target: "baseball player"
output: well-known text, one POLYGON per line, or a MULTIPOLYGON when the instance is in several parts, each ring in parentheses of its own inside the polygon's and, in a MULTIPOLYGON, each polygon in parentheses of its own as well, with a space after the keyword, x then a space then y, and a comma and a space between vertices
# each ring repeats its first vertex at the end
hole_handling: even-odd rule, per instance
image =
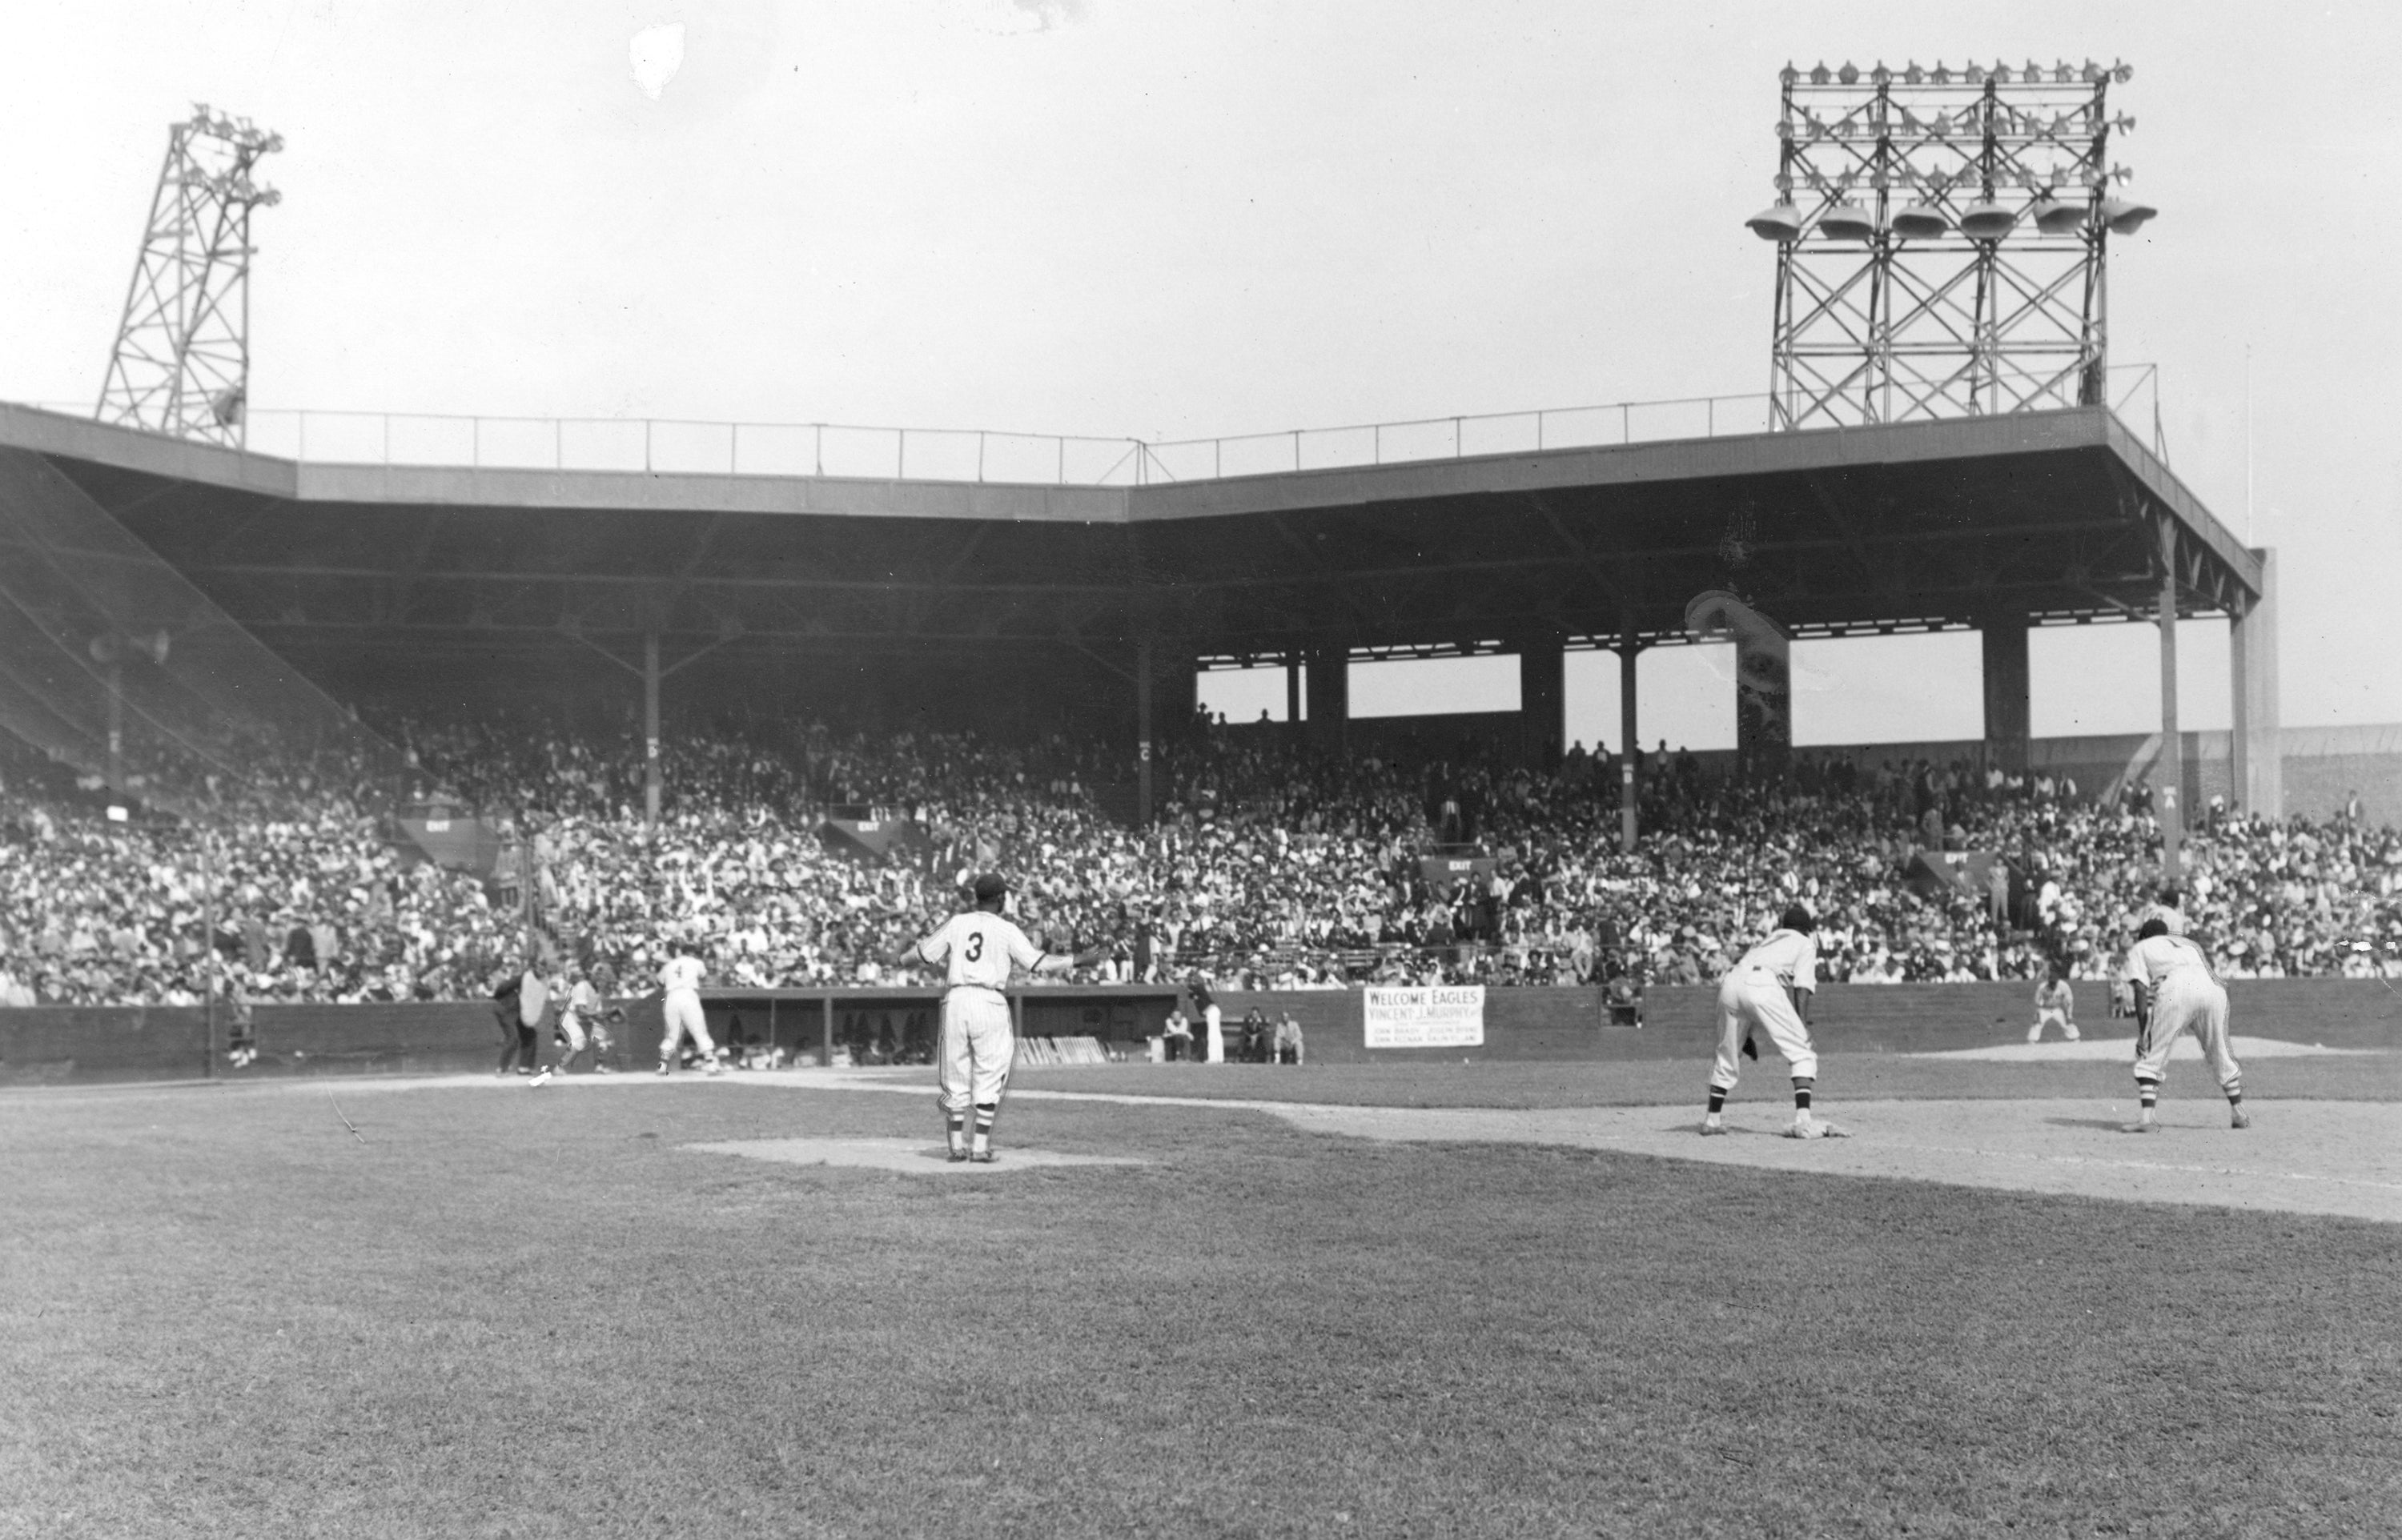
POLYGON ((607 1048, 606 1031, 600 1020, 600 998, 580 965, 570 963, 550 987, 550 997, 557 1018, 553 1032, 554 1058, 533 1079, 535 1088, 545 1084, 554 1074, 566 1075, 589 1043, 593 1050, 595 1072, 609 1072, 601 1058, 607 1048))
POLYGON ((1719 998, 1720 1031, 1702 1134, 1725 1134, 1721 1108, 1738 1080, 1741 1057, 1758 1057, 1752 1029, 1763 1029, 1787 1063, 1792 1079, 1796 1115, 1788 1136, 1804 1139, 1845 1136, 1846 1130, 1813 1117, 1812 1100, 1817 1060, 1807 1028, 1807 1012, 1815 983, 1815 921, 1806 907, 1797 903, 1786 908, 1775 930, 1743 956, 1721 979, 1719 998))
POLYGON ((1189 987, 1202 1014, 1204 1028, 1198 1046, 1203 1050, 1203 1063, 1222 1064, 1225 1058, 1222 1011, 1206 982, 1196 974, 1189 987))
POLYGON ((2046 981, 2039 984, 2035 996, 2036 1021, 2029 1030, 2026 1040, 2032 1043, 2040 1041, 2047 1027, 2057 1026, 2067 1042, 2079 1041, 2080 1035, 2074 1020, 2074 992, 2065 978, 2063 966, 2056 962, 2048 967, 2046 981))
POLYGON ((948 1155, 952 1162, 992 1162, 991 1134, 1015 1055, 1014 1031, 1005 988, 1015 965, 1033 973, 1065 973, 1085 958, 1044 953, 1001 913, 1009 888, 1004 877, 987 872, 973 878, 972 909, 956 914, 928 937, 894 955, 895 964, 910 958, 946 969, 937 1055, 939 1103, 945 1117, 948 1155), (974 1117, 972 1141, 966 1126, 971 1107, 974 1117))
POLYGON ((710 1035, 697 991, 705 977, 705 967, 689 946, 683 946, 660 968, 658 977, 665 990, 664 1004, 665 1029, 657 1071, 659 1076, 668 1076, 688 1034, 710 1076, 722 1070, 717 1050, 710 1035))
POLYGON ((2133 986, 2139 1026, 2133 1072, 2139 1093, 2139 1121, 2126 1126, 2126 1133, 2148 1134, 2160 1130, 2155 1116, 2160 1085, 2174 1040, 2188 1030, 2193 1031, 2216 1074, 2230 1108, 2230 1127, 2248 1128, 2252 1121, 2242 1104, 2241 1068, 2230 1050, 2227 991, 2216 978, 2201 947, 2186 937, 2173 933, 2165 920, 2156 915, 2145 922, 2119 971, 2119 979, 2133 986))
POLYGON ((504 1045, 497 1074, 509 1075, 514 1058, 517 1076, 531 1076, 538 1066, 539 1052, 538 1029, 545 1018, 550 987, 539 969, 537 957, 530 955, 521 972, 512 981, 504 981, 494 992, 492 1009, 502 1029, 504 1045))

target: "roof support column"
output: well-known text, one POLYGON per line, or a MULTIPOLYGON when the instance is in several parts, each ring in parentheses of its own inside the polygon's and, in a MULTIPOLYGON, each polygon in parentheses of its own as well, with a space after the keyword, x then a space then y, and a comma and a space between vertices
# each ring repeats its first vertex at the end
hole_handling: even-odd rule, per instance
POLYGON ((2164 516, 2160 523, 2161 571, 2156 619, 2160 629, 2161 747, 2155 765, 2154 809, 2161 838, 2161 881, 2164 886, 2178 881, 2181 871, 2183 756, 2177 709, 2176 597, 2176 533, 2174 521, 2164 516))
POLYGON ((2016 776, 2027 773, 2030 751, 2030 679, 2028 618, 2023 612, 1988 616, 1981 623, 1983 694, 1983 733, 1989 764, 2016 776))
POLYGON ((646 824, 655 830, 661 817, 662 786, 660 754, 659 693, 660 689, 659 639, 656 629, 645 631, 643 657, 645 770, 644 777, 644 799, 646 824))
POLYGON ((1287 721, 1291 735, 1298 738, 1300 732, 1299 724, 1304 721, 1303 684, 1303 658, 1300 653, 1287 652, 1284 661, 1287 721))
POLYGON ((2251 552, 2261 566, 2260 594, 2230 620, 2231 699, 2233 704, 2231 770, 2231 791, 2234 803, 2248 815, 2274 818, 2283 818, 2281 720, 2279 704, 2274 552, 2257 547, 2251 552))
POLYGON ((1306 654, 1306 689, 1307 739, 1314 747, 1326 753, 1341 755, 1347 742, 1348 689, 1348 648, 1341 643, 1314 645, 1306 654))
POLYGON ((1155 720, 1165 730, 1154 736, 1182 742, 1192 736, 1198 708, 1197 675, 1193 657, 1180 641, 1170 639, 1153 643, 1150 677, 1153 681, 1155 720))
POLYGON ((1153 819, 1153 769, 1154 735, 1153 693, 1153 643, 1148 635, 1138 639, 1135 675, 1138 777, 1137 828, 1148 830, 1153 819))
POLYGON ((1526 767, 1547 773, 1557 769, 1562 756, 1565 727, 1565 634, 1554 627, 1525 635, 1518 642, 1522 726, 1520 756, 1526 767))
POLYGON ((1640 650, 1636 628, 1631 619, 1622 624, 1618 653, 1621 676, 1621 850, 1632 854, 1639 836, 1638 815, 1640 742, 1637 726, 1637 661, 1640 650))

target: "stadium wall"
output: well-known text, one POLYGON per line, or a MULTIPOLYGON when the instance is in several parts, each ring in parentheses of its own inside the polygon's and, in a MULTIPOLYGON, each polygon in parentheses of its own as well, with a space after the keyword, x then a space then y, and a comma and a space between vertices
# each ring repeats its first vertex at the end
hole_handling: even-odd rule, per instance
MULTIPOLYGON (((1476 1049, 1370 1050, 1364 1047, 1360 991, 1229 992, 1219 997, 1230 1028, 1254 1004, 1274 1016, 1290 1010, 1303 1025, 1310 1063, 1708 1059, 1716 1033, 1716 986, 1656 986, 1645 996, 1642 1026, 1611 1024, 1598 990, 1553 988, 1488 989, 1484 1043, 1476 1049)), ((1829 1053, 1929 1052, 2020 1041, 2033 1018, 2031 983, 1827 986, 1813 1010, 1819 1046, 1829 1053)), ((2302 979, 2230 982, 2230 1009, 2238 1033, 2343 1048, 2402 1048, 2402 997, 2379 980, 2302 979)), ((2079 1018, 2093 1036, 2133 1036, 2133 1023, 2108 1021, 2106 997, 2098 984, 2078 984, 2079 1018)))
MULTIPOLYGON (((204 1013, 197 1009, 0 1009, 0 1084, 90 1083, 488 1071, 496 1063, 502 1038, 487 1005, 465 1002, 258 1007, 255 1012, 258 1062, 238 1070, 224 1063, 226 1024, 218 1023, 213 1062, 204 1013)), ((1560 988, 1490 989, 1483 1047, 1400 1051, 1365 1049, 1359 991, 1227 992, 1219 997, 1230 1031, 1255 1004, 1273 1016, 1290 1010, 1304 1025, 1309 1063, 1707 1060, 1715 1036, 1715 990, 1705 986, 1655 987, 1645 999, 1642 1026, 1610 1024, 1598 990, 1560 988)), ((1817 1041, 1829 1054, 1940 1052, 2021 1041, 2032 1016, 2030 985, 2014 983, 1827 986, 1815 1006, 1817 1041)), ((2380 980, 2306 979, 2230 982, 2231 1010, 2237 1033, 2343 1049, 2402 1049, 2402 996, 2380 980)), ((1138 1056, 1172 998, 1164 990, 1134 988, 1125 991, 1025 992, 1029 1036, 1097 1036, 1138 1056)), ((618 1069, 648 1068, 661 1030, 658 1003, 634 1001, 614 1053, 618 1069)), ((780 1002, 776 1041, 812 1050, 822 1038, 822 1005, 797 995, 780 1002)), ((2079 1015, 2090 1037, 2131 1037, 2132 1023, 2110 1021, 2099 985, 2078 985, 2079 1015)), ((754 1035, 766 1024, 760 999, 711 1002, 711 1025, 722 1032, 739 1011, 754 1035)), ((837 1003, 837 1011, 904 1012, 933 1001, 893 997, 837 1003)))

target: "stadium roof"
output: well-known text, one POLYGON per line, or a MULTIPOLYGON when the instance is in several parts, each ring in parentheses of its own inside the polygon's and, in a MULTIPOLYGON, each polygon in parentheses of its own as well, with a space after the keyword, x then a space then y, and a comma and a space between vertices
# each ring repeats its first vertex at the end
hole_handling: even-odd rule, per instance
POLYGON ((2187 612, 2238 609, 2259 590, 2261 566, 2119 419, 2104 408, 1501 454, 1125 487, 858 478, 325 464, 242 453, 29 408, 0 406, 0 446, 41 454, 232 615, 278 649, 433 652, 465 640, 485 653, 645 631, 781 650, 1046 646, 1111 653, 1145 635, 1200 657, 1260 657, 1334 644, 1363 652, 1472 650, 1537 633, 1609 643, 1629 625, 1649 643, 1681 640, 1685 602, 1703 588, 1729 588, 1805 637, 1967 626, 2019 613, 2040 624, 2147 617, 2157 600, 2167 532, 2187 612))

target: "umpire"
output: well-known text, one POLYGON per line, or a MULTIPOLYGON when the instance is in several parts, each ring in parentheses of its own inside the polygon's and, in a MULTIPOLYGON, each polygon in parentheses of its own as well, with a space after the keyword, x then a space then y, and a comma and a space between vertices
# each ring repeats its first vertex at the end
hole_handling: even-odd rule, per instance
POLYGON ((527 1020, 529 1013, 539 1023, 546 1004, 546 989, 532 968, 505 977, 492 994, 492 1011, 502 1034, 503 1047, 496 1074, 506 1077, 514 1065, 516 1075, 531 1075, 539 1057, 538 1038, 534 1024, 527 1020), (527 998, 530 984, 533 997, 527 998))

